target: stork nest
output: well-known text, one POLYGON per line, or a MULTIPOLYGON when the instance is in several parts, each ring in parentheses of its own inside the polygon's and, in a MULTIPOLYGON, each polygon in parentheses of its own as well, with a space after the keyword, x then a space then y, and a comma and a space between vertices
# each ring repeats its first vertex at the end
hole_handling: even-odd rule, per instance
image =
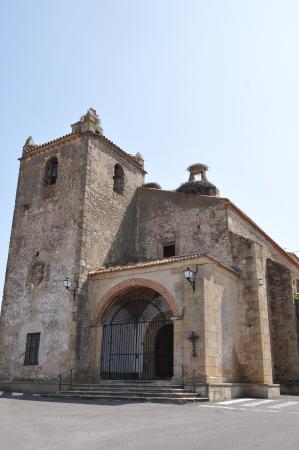
POLYGON ((144 183, 143 187, 148 188, 157 189, 161 189, 161 187, 158 183, 152 182, 150 182, 145 184, 144 183))
POLYGON ((211 196, 215 196, 219 195, 219 192, 216 186, 211 183, 207 181, 189 181, 184 183, 175 191, 190 194, 207 195, 211 196))

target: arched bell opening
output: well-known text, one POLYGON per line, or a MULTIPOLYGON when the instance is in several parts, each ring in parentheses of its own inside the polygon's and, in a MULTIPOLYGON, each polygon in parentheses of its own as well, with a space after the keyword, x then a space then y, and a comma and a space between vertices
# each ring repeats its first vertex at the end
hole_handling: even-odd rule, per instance
POLYGON ((173 324, 168 304, 161 295, 149 288, 134 288, 121 296, 107 311, 103 326, 101 361, 101 379, 121 379, 146 380, 172 378, 173 372, 173 324))

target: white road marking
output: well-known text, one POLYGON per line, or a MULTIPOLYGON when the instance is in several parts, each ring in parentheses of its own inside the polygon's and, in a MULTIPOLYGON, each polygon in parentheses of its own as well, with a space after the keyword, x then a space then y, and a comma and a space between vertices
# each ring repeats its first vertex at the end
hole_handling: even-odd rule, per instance
POLYGON ((249 409, 244 407, 238 406, 238 407, 215 405, 200 405, 200 407, 213 408, 225 409, 230 410, 248 411, 253 412, 251 411, 262 412, 278 413, 281 411, 277 410, 261 409, 249 409))
MULTIPOLYGON (((292 411, 288 411, 286 407, 290 407, 297 405, 299 405, 299 401, 293 401, 278 403, 278 400, 263 400, 253 399, 255 401, 251 403, 235 404, 231 406, 226 406, 227 403, 233 403, 230 401, 220 402, 216 404, 209 404, 197 405, 201 407, 212 408, 224 409, 229 410, 236 410, 250 412, 261 412, 280 413, 282 412, 288 414, 299 414, 299 410, 292 411), (276 402, 275 405, 268 406, 268 402, 276 402), (260 406, 260 409, 256 408, 260 406)), ((232 401, 235 403, 246 402, 251 399, 240 399, 232 401)))
POLYGON ((261 401, 257 401, 252 403, 248 403, 243 406, 249 407, 248 406, 252 407, 251 406, 256 406, 263 405, 274 402, 276 400, 259 400, 261 401))
POLYGON ((277 408, 279 409, 290 406, 297 404, 298 404, 298 402, 294 402, 290 401, 291 402, 282 403, 275 405, 267 407, 270 408, 277 408))
POLYGON ((237 403, 245 402, 255 400, 251 398, 243 398, 241 399, 237 399, 225 401, 219 402, 216 404, 221 405, 227 405, 237 403))
POLYGON ((12 392, 12 396, 23 396, 23 393, 17 392, 12 392))

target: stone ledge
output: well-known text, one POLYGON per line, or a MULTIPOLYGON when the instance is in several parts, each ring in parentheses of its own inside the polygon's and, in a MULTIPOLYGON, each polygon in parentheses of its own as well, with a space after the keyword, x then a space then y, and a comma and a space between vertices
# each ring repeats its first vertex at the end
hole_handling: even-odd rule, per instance
MULTIPOLYGON (((210 401, 215 401, 228 400, 236 398, 248 397, 276 399, 280 397, 280 385, 278 384, 247 383, 212 383, 200 384, 196 383, 195 386, 195 390, 203 396, 208 396, 210 401)), ((194 385, 185 383, 185 387, 192 388, 194 385)), ((299 383, 298 386, 299 389, 299 383)))
POLYGON ((285 382, 282 381, 280 384, 280 389, 282 394, 299 395, 299 381, 285 382))
MULTIPOLYGON (((58 391, 59 384, 58 381, 36 381, 38 380, 32 381, 0 381, 0 390, 11 392, 16 391, 26 393, 53 393, 58 391)), ((63 386, 68 387, 68 383, 67 385, 63 383, 63 386)))

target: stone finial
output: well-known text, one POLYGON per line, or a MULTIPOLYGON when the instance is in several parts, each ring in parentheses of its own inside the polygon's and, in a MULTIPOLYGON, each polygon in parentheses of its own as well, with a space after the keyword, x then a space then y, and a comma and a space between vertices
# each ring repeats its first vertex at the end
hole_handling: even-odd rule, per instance
POLYGON ((26 141, 24 146, 30 146, 35 145, 33 140, 32 136, 29 136, 26 141))
POLYGON ((36 145, 33 140, 32 136, 29 136, 26 140, 24 145, 23 148, 23 154, 24 154, 28 151, 36 146, 36 145))
POLYGON ((103 130, 102 130, 99 117, 95 109, 93 108, 89 108, 86 114, 82 116, 80 120, 77 122, 71 125, 72 131, 74 133, 79 133, 90 132, 98 134, 103 134, 103 130))
POLYGON ((134 158, 135 158, 135 159, 144 169, 144 159, 141 153, 139 152, 137 152, 134 158))

